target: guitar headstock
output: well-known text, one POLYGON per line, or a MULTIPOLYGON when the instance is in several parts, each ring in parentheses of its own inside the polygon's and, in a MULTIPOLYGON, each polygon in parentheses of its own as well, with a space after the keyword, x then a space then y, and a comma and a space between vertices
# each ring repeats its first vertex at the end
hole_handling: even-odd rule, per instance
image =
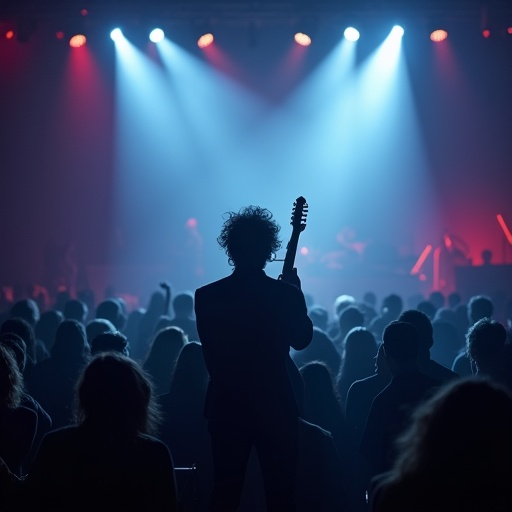
POLYGON ((300 196, 295 201, 292 210, 291 224, 294 230, 299 230, 301 233, 306 227, 306 219, 308 211, 308 205, 304 197, 300 196))

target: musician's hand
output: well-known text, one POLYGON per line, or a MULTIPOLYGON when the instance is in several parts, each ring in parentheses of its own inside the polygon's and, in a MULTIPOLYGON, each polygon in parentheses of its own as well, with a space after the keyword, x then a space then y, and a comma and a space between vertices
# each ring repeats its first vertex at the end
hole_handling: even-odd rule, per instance
POLYGON ((300 290, 301 288, 301 282, 297 272, 297 268, 294 267, 290 273, 284 274, 281 275, 281 279, 295 286, 300 290))

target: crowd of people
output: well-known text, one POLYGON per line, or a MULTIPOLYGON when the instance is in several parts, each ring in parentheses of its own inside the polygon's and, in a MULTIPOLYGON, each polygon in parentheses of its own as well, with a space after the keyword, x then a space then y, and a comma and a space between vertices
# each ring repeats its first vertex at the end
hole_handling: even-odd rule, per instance
POLYGON ((393 293, 379 301, 371 292, 360 299, 340 294, 331 310, 303 294, 297 273, 282 281, 268 278, 262 270, 276 248, 278 228, 269 211, 251 206, 229 217, 218 240, 236 268, 231 276, 193 292, 173 293, 166 282, 153 294, 147 308, 128 312, 121 297, 107 297, 95 305, 91 292, 72 297, 61 291, 48 307, 31 296, 3 302, 0 324, 0 505, 3 510, 122 509, 156 511, 241 511, 454 512, 512 511, 512 394, 512 348, 510 336, 512 318, 495 320, 493 299, 480 294, 464 303, 456 292, 447 297, 436 291, 405 308, 403 298, 393 293))

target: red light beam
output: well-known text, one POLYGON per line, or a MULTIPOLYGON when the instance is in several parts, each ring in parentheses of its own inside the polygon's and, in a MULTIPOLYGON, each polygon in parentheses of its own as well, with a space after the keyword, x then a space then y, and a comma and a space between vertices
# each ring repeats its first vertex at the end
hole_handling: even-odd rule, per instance
POLYGON ((428 244, 423 251, 419 257, 417 261, 413 267, 410 272, 410 275, 414 275, 418 274, 425 261, 432 250, 432 245, 428 244))
POLYGON ((433 289, 438 292, 441 288, 440 273, 440 262, 441 248, 437 247, 434 251, 433 256, 433 289))
POLYGON ((512 234, 509 229, 504 220, 503 216, 500 214, 498 214, 497 217, 498 222, 504 233, 510 245, 512 245, 512 234))

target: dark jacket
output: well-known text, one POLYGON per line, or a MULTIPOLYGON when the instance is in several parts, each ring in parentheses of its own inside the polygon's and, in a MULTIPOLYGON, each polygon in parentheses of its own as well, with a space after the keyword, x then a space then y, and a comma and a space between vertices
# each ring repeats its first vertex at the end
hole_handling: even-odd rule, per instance
POLYGON ((286 360, 289 356, 290 347, 300 350, 310 343, 313 330, 302 292, 297 288, 285 282, 268 277, 263 271, 245 273, 236 269, 231 276, 198 289, 195 295, 195 308, 199 335, 210 379, 205 408, 205 415, 214 421, 219 420, 233 423, 252 421, 256 419, 298 416, 299 412, 286 367, 286 360))

